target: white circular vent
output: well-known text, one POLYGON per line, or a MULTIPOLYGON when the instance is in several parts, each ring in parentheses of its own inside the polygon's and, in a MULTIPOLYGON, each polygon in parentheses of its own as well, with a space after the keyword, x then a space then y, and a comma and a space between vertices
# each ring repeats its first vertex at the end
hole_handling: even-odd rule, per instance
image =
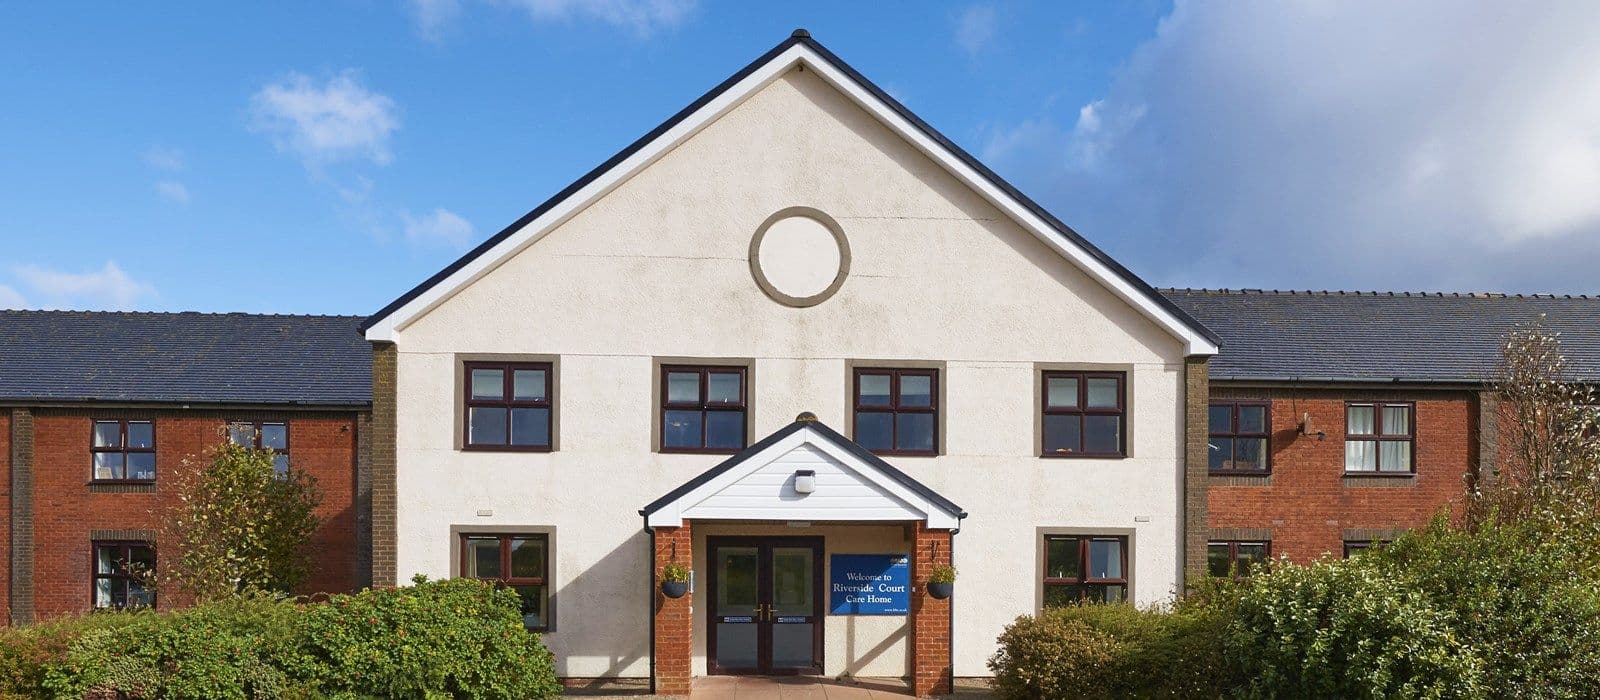
POLYGON ((838 224, 820 211, 804 207, 793 207, 774 214, 759 228, 751 242, 750 263, 756 282, 768 296, 781 303, 797 307, 813 306, 825 300, 839 289, 848 273, 850 257, 848 244, 838 224))

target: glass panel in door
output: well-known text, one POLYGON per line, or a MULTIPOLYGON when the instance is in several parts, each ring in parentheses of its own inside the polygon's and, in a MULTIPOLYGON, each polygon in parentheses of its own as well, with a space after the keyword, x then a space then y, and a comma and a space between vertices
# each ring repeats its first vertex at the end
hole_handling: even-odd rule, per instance
POLYGON ((716 619, 716 665, 724 669, 756 669, 760 665, 758 642, 760 611, 760 550, 754 546, 718 547, 714 550, 716 587, 713 613, 716 619))
POLYGON ((771 602, 772 610, 772 647, 771 666, 775 669, 795 669, 810 668, 815 664, 814 627, 817 623, 815 602, 814 549, 810 547, 794 547, 774 546, 772 550, 771 602))

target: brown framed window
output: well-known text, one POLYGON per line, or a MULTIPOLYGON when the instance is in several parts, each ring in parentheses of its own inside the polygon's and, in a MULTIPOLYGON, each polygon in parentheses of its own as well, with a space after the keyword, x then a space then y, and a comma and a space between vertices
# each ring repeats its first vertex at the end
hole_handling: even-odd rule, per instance
POLYGON ((1103 602, 1115 602, 1125 600, 1128 594, 1127 559, 1127 541, 1126 537, 1082 535, 1051 535, 1044 538, 1045 568, 1043 582, 1043 605, 1048 608, 1074 604, 1080 601, 1103 602))
POLYGON ((1044 371, 1041 404, 1042 443, 1041 457, 1121 457, 1126 455, 1125 424, 1125 374, 1117 372, 1044 371))
POLYGON ((1207 548, 1207 563, 1209 576, 1218 577, 1243 577, 1262 569, 1267 565, 1270 555, 1270 542, 1262 541, 1210 541, 1207 548))
POLYGON ((1346 443, 1345 467, 1347 473, 1409 474, 1414 472, 1413 448, 1414 442, 1414 405, 1410 403, 1380 403, 1350 403, 1346 405, 1346 443))
POLYGON ((94 421, 92 429, 91 446, 93 469, 93 480, 100 482, 131 482, 146 483, 155 481, 156 457, 155 428, 152 421, 146 420, 107 419, 94 421))
POLYGON ((466 378, 464 389, 464 448, 471 450, 521 451, 550 451, 552 443, 552 363, 465 362, 464 366, 466 378))
POLYGON ((233 421, 228 424, 228 434, 230 441, 234 444, 255 449, 265 449, 274 451, 273 465, 275 473, 279 476, 287 475, 289 468, 289 431, 287 422, 233 421))
POLYGON ((1379 549, 1387 545, 1389 542, 1385 540, 1345 540, 1343 543, 1343 555, 1346 559, 1360 554, 1370 550, 1379 549))
POLYGON ((516 591, 522 599, 522 613, 525 626, 531 630, 544 631, 550 629, 548 570, 549 558, 548 534, 462 534, 461 539, 461 577, 494 582, 516 591))
POLYGON ((116 609, 150 607, 155 605, 155 592, 146 586, 143 576, 155 569, 155 550, 149 542, 135 541, 94 541, 92 545, 93 570, 91 595, 93 607, 97 609, 116 609))
POLYGON ((855 442, 877 454, 890 455, 937 455, 939 415, 938 369, 881 369, 859 368, 853 372, 853 433, 855 442))
POLYGON ((1208 469, 1213 474, 1264 474, 1270 472, 1270 412, 1267 402, 1229 401, 1210 403, 1209 412, 1208 469))
POLYGON ((747 368, 734 366, 719 367, 705 366, 663 366, 661 370, 660 421, 661 452, 714 453, 733 453, 746 446, 746 414, 748 402, 747 368))

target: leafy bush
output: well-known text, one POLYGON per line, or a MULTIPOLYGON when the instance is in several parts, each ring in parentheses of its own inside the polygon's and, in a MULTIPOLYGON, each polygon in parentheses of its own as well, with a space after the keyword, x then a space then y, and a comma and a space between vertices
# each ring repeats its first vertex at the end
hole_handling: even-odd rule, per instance
POLYGON ((517 594, 471 580, 429 582, 419 579, 415 586, 338 596, 325 603, 301 604, 260 595, 239 596, 173 612, 98 613, 0 633, 0 697, 255 698, 461 697, 476 698, 546 698, 559 694, 552 657, 537 637, 523 629, 517 594))
POLYGON ((1243 693, 1252 697, 1295 698, 1479 697, 1483 692, 1483 661, 1478 651, 1455 636, 1450 615, 1433 604, 1423 592, 1408 588, 1364 556, 1358 561, 1322 561, 1309 566, 1283 565, 1252 579, 1240 598, 1227 649, 1249 679, 1243 693))
POLYGON ((0 698, 40 697, 44 695, 43 684, 49 664, 62 660, 73 641, 88 633, 128 624, 143 613, 130 613, 114 615, 101 614, 61 617, 34 625, 7 630, 0 634, 0 698))
POLYGON ((1170 610, 1141 610, 1129 604, 1101 605, 1095 604, 1049 609, 1035 617, 1024 616, 1006 628, 1000 639, 1000 648, 988 663, 996 675, 993 687, 1004 698, 1046 698, 1069 697, 1105 698, 1216 697, 1235 683, 1222 653, 1222 631, 1228 620, 1216 613, 1223 608, 1182 602, 1170 610))
POLYGON ((336 596, 307 615, 303 647, 308 672, 324 690, 337 695, 369 695, 405 697, 536 698, 560 694, 551 653, 523 626, 519 596, 513 591, 466 578, 431 582, 418 576, 414 586, 336 596))

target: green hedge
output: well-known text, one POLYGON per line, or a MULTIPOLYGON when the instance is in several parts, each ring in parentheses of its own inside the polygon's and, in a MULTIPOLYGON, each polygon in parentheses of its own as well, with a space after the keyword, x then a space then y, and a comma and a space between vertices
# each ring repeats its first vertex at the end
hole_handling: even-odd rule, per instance
POLYGON ((323 603, 303 604, 260 597, 241 597, 168 613, 104 613, 56 621, 3 633, 0 641, 0 693, 7 697, 252 698, 545 698, 560 694, 552 657, 536 636, 523 629, 517 594, 470 580, 418 581, 413 586, 336 596, 323 603))
POLYGON ((1306 566, 1281 562, 1241 583, 1213 582, 1170 609, 1143 612, 1126 605, 1084 605, 1017 619, 1000 638, 1000 649, 991 660, 997 693, 1004 698, 1108 697, 1368 698, 1600 698, 1600 549, 1592 541, 1519 525, 1489 525, 1462 531, 1441 520, 1390 545, 1347 560, 1326 559, 1306 566))

